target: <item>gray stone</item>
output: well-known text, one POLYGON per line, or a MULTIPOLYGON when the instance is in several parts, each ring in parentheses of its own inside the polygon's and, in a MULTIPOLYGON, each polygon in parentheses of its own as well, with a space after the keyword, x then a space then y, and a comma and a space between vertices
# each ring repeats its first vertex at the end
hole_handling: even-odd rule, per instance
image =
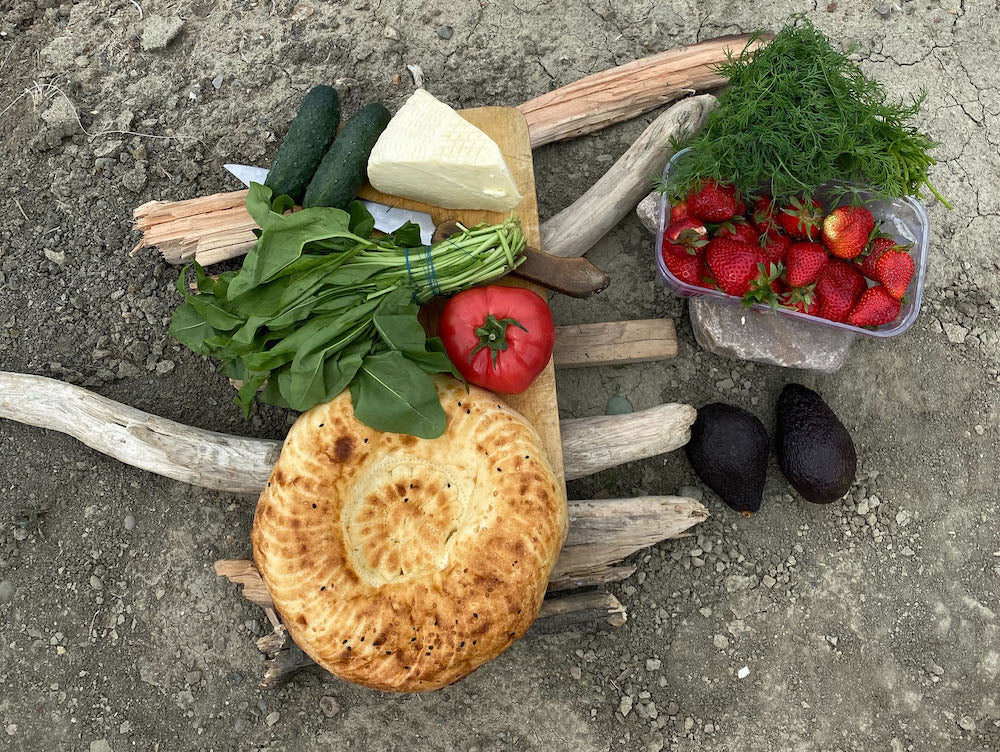
POLYGON ((690 486, 686 485, 680 487, 677 492, 679 496, 694 499, 698 501, 702 501, 704 492, 702 488, 697 486, 690 486))
POLYGON ((633 412, 634 408, 631 402, 625 397, 618 395, 614 395, 608 400, 605 411, 605 415, 615 415, 628 414, 633 412))
POLYGON ((136 527, 137 522, 135 517, 132 515, 127 515, 124 520, 124 526, 127 531, 133 531, 136 527))
POLYGON ((337 715, 340 711, 340 705, 334 697, 330 696, 322 696, 319 703, 320 709, 324 716, 328 718, 331 718, 337 715))
POLYGON ((695 337, 701 347, 718 355, 785 367, 815 370, 827 373, 837 372, 843 364, 854 338, 853 333, 768 312, 750 311, 737 304, 730 304, 704 298, 691 298, 689 305, 689 313, 695 337))
POLYGON ((80 125, 76 110, 68 98, 60 94, 55 97, 49 107, 42 113, 41 117, 49 132, 56 137, 61 137, 74 133, 79 129, 80 125))
POLYGON ((655 235, 659 230, 659 216, 661 195, 654 191, 647 195, 637 206, 636 213, 640 222, 647 231, 655 235))
POLYGON ((949 341, 954 344, 963 344, 970 330, 956 323, 947 323, 943 325, 943 329, 949 341))
POLYGON ((89 583, 92 589, 99 591, 103 590, 104 586, 103 581, 96 575, 92 575, 90 578, 89 583))
POLYGON ((619 711, 623 717, 627 717, 633 708, 633 698, 629 695, 623 695, 620 701, 619 707, 619 711))
POLYGON ((45 257, 51 262, 62 267, 65 262, 65 253, 61 251, 55 251, 51 249, 45 249, 44 252, 45 257))
POLYGON ((6 579, 0 581, 0 603, 7 603, 12 601, 14 593, 14 585, 10 580, 6 579))
POLYGON ((713 638, 713 645, 719 650, 726 650, 729 646, 729 642, 728 638, 721 634, 716 634, 713 638))
POLYGON ((73 63, 76 56, 75 43, 72 37, 67 36, 65 37, 58 37, 52 41, 41 50, 41 57, 56 69, 65 69, 70 67, 73 63))
POLYGON ((578 666, 571 666, 570 671, 571 677, 575 680, 580 680, 582 676, 582 669, 578 666))
POLYGON ((883 19, 889 18, 892 14, 893 10, 893 7, 887 4, 883 3, 875 6, 874 9, 883 19))
POLYGON ((141 40, 141 46, 143 50, 150 51, 160 50, 168 46, 173 39, 179 34, 184 25, 184 21, 178 16, 165 17, 153 14, 148 17, 144 24, 141 40))
POLYGON ((963 716, 959 719, 958 724, 962 729, 970 732, 975 730, 976 726, 974 719, 968 716, 963 716))
POLYGON ((224 78, 222 74, 218 74, 218 75, 214 77, 211 81, 213 88, 217 90, 221 88, 222 84, 223 84, 224 78))
POLYGON ((453 35, 453 27, 446 25, 440 25, 435 28, 436 33, 441 39, 446 40, 450 40, 453 35))
POLYGON ((394 27, 388 24, 383 31, 385 38, 395 41, 398 41, 401 37, 400 32, 394 27))
POLYGON ((103 739, 96 740, 90 743, 89 748, 89 752, 113 752, 113 750, 109 743, 106 739, 102 738, 103 739))
POLYGON ((646 659, 646 671, 658 671, 661 666, 661 659, 646 659))
POLYGON ((273 727, 279 721, 280 715, 278 711, 273 711, 267 715, 265 719, 266 724, 270 727, 273 727))

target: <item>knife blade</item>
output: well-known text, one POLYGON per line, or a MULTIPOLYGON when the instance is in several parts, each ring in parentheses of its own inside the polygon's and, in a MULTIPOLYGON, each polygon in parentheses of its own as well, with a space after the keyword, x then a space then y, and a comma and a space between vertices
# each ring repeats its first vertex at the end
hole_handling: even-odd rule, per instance
MULTIPOLYGON (((426 212, 395 207, 371 201, 361 199, 362 204, 367 208, 374 220, 374 227, 383 232, 390 233, 397 229, 408 221, 418 225, 420 229, 421 242, 426 245, 431 244, 435 226, 430 214, 426 212)), ((269 173, 268 169, 254 166, 230 163, 224 165, 226 170, 248 187, 251 182, 264 183, 269 173)))

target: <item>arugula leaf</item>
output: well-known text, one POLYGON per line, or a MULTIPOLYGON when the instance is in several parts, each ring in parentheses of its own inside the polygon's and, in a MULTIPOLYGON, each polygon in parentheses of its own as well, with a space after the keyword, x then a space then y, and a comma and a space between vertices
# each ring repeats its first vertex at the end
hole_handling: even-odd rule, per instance
POLYGON ((377 430, 407 434, 430 439, 439 437, 445 430, 446 418, 435 387, 430 377, 397 350, 366 356, 354 380, 350 384, 354 413, 359 420, 377 430))
POLYGON ((414 363, 428 374, 447 373, 464 382, 464 378, 446 354, 440 337, 426 339, 426 348, 422 351, 409 351, 404 354, 407 359, 414 363))
POLYGON ((420 226, 412 222, 408 221, 387 236, 385 240, 391 240, 395 245, 406 248, 410 248, 419 247, 423 245, 420 235, 420 226))
POLYGON ((349 216, 343 210, 317 207, 300 211, 272 220, 264 229, 258 241, 245 258, 241 270, 229 284, 228 299, 233 301, 251 291, 257 286, 270 280, 277 274, 302 256, 304 245, 310 242, 337 237, 366 242, 348 232, 349 216))
POLYGON ((202 316, 189 302, 185 301, 174 311, 169 330, 170 335, 195 352, 204 355, 211 353, 211 348, 205 345, 205 340, 214 335, 215 330, 207 324, 202 316))
POLYGON ((265 372, 251 372, 245 377, 242 385, 234 399, 235 404, 239 405, 243 412, 244 418, 249 417, 254 399, 259 389, 269 375, 265 372))
POLYGON ((347 211, 350 216, 349 230, 354 234, 365 239, 369 239, 374 231, 375 224, 372 215, 361 201, 354 200, 347 206, 347 211))
POLYGON ((209 326, 221 331, 229 331, 244 324, 243 319, 224 310, 215 300, 213 296, 203 294, 187 296, 187 301, 198 313, 209 326))
MULTIPOLYGON (((331 361, 336 362, 340 356, 340 352, 353 342, 364 335, 369 327, 367 321, 362 324, 337 336, 321 346, 311 349, 306 345, 297 352, 290 368, 290 376, 291 380, 288 397, 289 401, 296 409, 305 410, 322 401, 333 386, 327 384, 326 367, 331 361)), ((357 365, 350 374, 349 382, 361 365, 361 353, 357 352, 357 365)), ((366 352, 371 340, 366 340, 364 348, 366 352)), ((337 391, 339 393, 346 385, 345 381, 337 391)), ((339 374, 340 370, 336 367, 332 373, 339 374)), ((340 378, 335 376, 334 383, 340 378)))

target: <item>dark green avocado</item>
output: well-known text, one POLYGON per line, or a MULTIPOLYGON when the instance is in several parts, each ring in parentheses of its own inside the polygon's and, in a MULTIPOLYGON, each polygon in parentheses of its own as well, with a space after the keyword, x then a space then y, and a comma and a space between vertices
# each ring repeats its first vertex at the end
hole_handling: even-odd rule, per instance
POLYGON ((816 392, 800 384, 788 384, 783 389, 778 399, 776 435, 778 464, 790 485, 807 501, 823 504, 832 502, 844 496, 850 488, 856 476, 856 450, 850 434, 834 412, 816 392))
POLYGON ((757 417, 739 407, 721 403, 711 403, 700 408, 691 430, 691 438, 686 447, 687 456, 698 477, 733 509, 747 516, 760 509, 766 478, 768 450, 768 437, 765 427, 757 417))

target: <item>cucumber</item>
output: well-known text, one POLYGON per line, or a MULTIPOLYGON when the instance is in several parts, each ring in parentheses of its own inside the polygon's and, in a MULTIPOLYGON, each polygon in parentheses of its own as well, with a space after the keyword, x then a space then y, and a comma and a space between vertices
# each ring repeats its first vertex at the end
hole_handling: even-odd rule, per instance
POLYGON ((288 195, 298 204, 301 200, 310 181, 334 139, 340 122, 340 101, 336 92, 331 86, 319 85, 308 91, 285 137, 271 166, 265 185, 272 188, 275 196, 288 195))
POLYGON ((345 209, 356 196, 366 179, 367 162, 376 142, 389 123, 391 117, 387 109, 378 101, 365 106, 350 119, 327 152, 308 186, 302 203, 302 207, 333 207, 345 209))

